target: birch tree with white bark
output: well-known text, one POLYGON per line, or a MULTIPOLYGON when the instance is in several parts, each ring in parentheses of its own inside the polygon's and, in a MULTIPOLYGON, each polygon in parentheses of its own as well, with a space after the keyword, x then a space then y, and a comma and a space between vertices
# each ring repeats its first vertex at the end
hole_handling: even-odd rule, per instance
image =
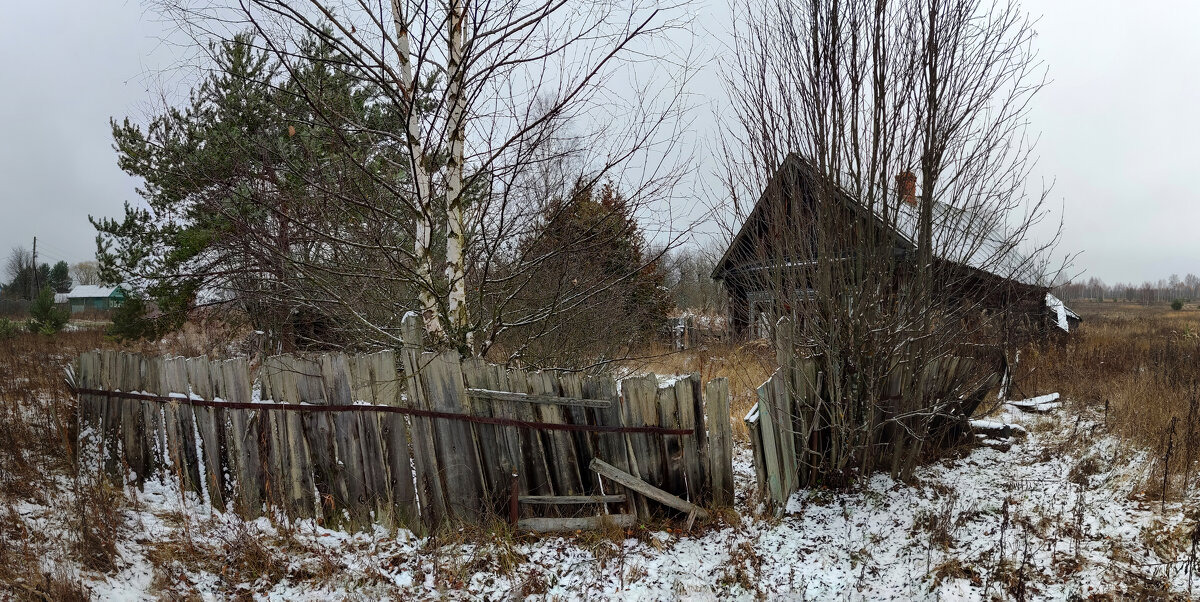
MULTIPOLYGON (((402 120, 389 129, 348 122, 323 104, 316 90, 301 92, 312 103, 313 124, 371 136, 386 153, 364 150, 359 167, 368 178, 378 173, 369 162, 403 155, 402 178, 377 182, 389 192, 382 198, 343 198, 339 201, 405 224, 407 246, 373 242, 389 256, 383 265, 356 264, 350 259, 335 269, 340 274, 360 274, 410 287, 414 303, 395 299, 392 314, 419 311, 431 342, 480 354, 540 318, 502 309, 546 257, 520 257, 514 242, 535 229, 546 208, 578 187, 612 182, 641 218, 651 219, 650 205, 668 200, 687 167, 687 154, 679 146, 687 104, 684 88, 694 69, 693 53, 683 40, 690 19, 686 4, 643 1, 471 0, 365 2, 361 0, 244 0, 235 4, 182 0, 160 6, 198 40, 223 39, 245 30, 286 69, 300 69, 294 41, 308 35, 338 49, 338 67, 378 90, 402 120), (528 186, 532 178, 552 165, 560 171, 556 189, 528 186)), ((361 309, 362 299, 331 289, 321 303, 341 305, 377 346, 399 342, 398 326, 361 309)), ((307 234, 330 248, 354 248, 342 232, 313 230, 307 234)), ((297 276, 321 281, 311 262, 293 261, 284 248, 280 260, 291 263, 297 276)), ((590 292, 567 291, 554 307, 578 306, 590 292)), ((602 288, 617 287, 631 275, 615 276, 602 288)), ((677 240, 678 232, 667 235, 667 249, 677 240)))

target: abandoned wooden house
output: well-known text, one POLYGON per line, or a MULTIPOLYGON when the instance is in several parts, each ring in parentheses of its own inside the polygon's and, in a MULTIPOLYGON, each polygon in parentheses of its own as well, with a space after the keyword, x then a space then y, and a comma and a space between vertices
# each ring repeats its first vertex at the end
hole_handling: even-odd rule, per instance
MULTIPOLYGON (((780 165, 713 271, 713 278, 722 282, 728 296, 728 332, 733 338, 765 338, 779 316, 794 314, 793 299, 816 294, 809 267, 816 266, 820 248, 840 258, 853 258, 866 243, 894 258, 893 291, 916 270, 918 207, 915 175, 907 171, 896 176, 896 199, 870 207, 825 176, 807 160, 792 152, 780 165), (813 210, 819 202, 828 202, 824 233, 826 244, 819 245, 813 210), (787 287, 779 287, 780 273, 790 273, 787 287)), ((933 205, 933 284, 946 302, 968 304, 985 312, 1003 311, 1009 320, 1029 332, 1069 331, 1081 318, 1050 294, 1037 265, 1011 247, 1011 242, 990 235, 997 220, 982 213, 937 202, 933 205)))

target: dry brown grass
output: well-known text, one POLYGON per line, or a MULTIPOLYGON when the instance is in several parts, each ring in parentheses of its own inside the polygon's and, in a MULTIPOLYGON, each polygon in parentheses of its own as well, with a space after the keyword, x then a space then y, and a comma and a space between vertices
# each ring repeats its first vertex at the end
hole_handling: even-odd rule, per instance
POLYGON ((1195 486, 1194 465, 1200 461, 1200 383, 1200 311, 1193 304, 1180 311, 1171 310, 1167 304, 1149 306, 1111 303, 1074 303, 1073 308, 1085 318, 1079 329, 1065 340, 1044 344, 1026 352, 1017 371, 1019 389, 1012 394, 1029 396, 1055 391, 1080 408, 1092 412, 1111 432, 1152 453, 1156 466, 1150 471, 1157 474, 1158 484, 1148 492, 1161 495, 1164 463, 1170 476, 1167 497, 1174 497, 1195 486))
POLYGON ((60 541, 30 528, 12 509, 20 501, 46 507, 64 483, 71 483, 71 443, 75 435, 75 402, 65 382, 64 367, 82 351, 107 346, 100 331, 84 330, 49 336, 25 333, 0 341, 0 503, 10 510, 0 521, 0 598, 27 599, 86 600, 89 594, 78 577, 60 564, 51 571, 41 562, 45 557, 82 559, 81 566, 110 571, 115 563, 115 539, 105 528, 115 525, 119 504, 113 492, 80 485, 80 505, 70 541, 60 541), (109 521, 95 521, 99 510, 109 521))

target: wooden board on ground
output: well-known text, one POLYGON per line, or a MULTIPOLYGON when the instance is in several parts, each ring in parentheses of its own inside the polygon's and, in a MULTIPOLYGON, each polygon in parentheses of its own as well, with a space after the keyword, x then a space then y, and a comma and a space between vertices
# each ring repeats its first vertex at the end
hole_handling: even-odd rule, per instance
POLYGON ((685 513, 693 513, 700 518, 707 518, 708 513, 698 506, 653 486, 598 459, 594 459, 589 466, 591 470, 628 488, 636 491, 651 499, 685 513))

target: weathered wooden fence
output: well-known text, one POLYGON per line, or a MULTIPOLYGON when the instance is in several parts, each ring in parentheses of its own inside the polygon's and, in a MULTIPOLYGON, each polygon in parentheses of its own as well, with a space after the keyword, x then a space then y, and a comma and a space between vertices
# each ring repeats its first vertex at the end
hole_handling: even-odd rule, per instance
POLYGON ((269 511, 358 529, 374 523, 429 529, 450 519, 477 522, 497 514, 532 529, 583 528, 611 521, 626 525, 665 506, 703 514, 695 505, 730 505, 733 494, 727 382, 722 378, 703 385, 696 374, 662 383, 653 375, 624 378, 509 369, 452 352, 434 353, 411 348, 364 355, 278 356, 267 358, 254 377, 245 358, 214 361, 203 358, 151 357, 105 350, 82 354, 73 372, 80 403, 80 455, 114 478, 140 483, 150 477, 168 475, 215 506, 253 518, 269 511))
MULTIPOLYGON (((790 496, 802 487, 819 484, 823 479, 887 468, 896 476, 903 476, 903 468, 912 466, 928 445, 937 445, 924 435, 936 437, 952 432, 957 425, 946 423, 948 419, 968 418, 987 392, 998 382, 999 373, 969 357, 945 357, 929 362, 919 376, 898 366, 887 376, 880 399, 864 404, 851 405, 833 398, 816 358, 797 358, 787 343, 777 342, 779 369, 757 389, 758 401, 744 419, 749 430, 758 491, 777 513, 783 511, 790 496)), ((788 326, 782 323, 779 327, 785 339, 788 326)))

